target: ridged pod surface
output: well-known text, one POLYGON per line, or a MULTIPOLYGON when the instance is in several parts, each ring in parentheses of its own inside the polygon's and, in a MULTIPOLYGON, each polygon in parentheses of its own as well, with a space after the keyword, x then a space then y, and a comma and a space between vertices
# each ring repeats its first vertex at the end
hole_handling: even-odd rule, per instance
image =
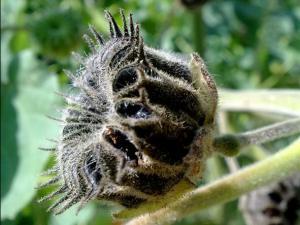
POLYGON ((164 194, 182 179, 186 178, 195 183, 201 177, 207 156, 212 152, 212 135, 214 128, 215 113, 217 105, 217 91, 214 81, 207 71, 204 62, 196 53, 192 54, 190 60, 183 59, 173 54, 168 53, 145 46, 139 31, 139 26, 133 22, 131 13, 127 22, 122 9, 121 14, 123 22, 122 32, 110 13, 106 11, 106 17, 108 21, 111 35, 109 40, 105 41, 100 34, 90 27, 93 38, 86 35, 85 37, 91 49, 91 54, 81 60, 81 69, 75 74, 65 71, 71 80, 74 87, 78 89, 77 93, 66 96, 67 104, 62 116, 63 126, 61 137, 54 151, 57 163, 49 172, 57 174, 52 179, 39 187, 44 187, 54 184, 58 185, 58 189, 39 201, 44 201, 60 196, 57 201, 48 209, 58 214, 75 204, 80 203, 80 208, 89 201, 94 199, 107 200, 119 203, 126 207, 135 207, 143 202, 164 194))

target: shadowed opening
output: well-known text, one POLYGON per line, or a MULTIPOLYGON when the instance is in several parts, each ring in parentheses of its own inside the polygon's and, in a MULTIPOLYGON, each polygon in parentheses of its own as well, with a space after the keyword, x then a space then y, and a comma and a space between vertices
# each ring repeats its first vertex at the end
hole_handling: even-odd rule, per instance
POLYGON ((113 82, 113 91, 117 92, 129 85, 134 84, 137 80, 138 77, 136 72, 134 68, 130 68, 130 67, 122 70, 117 74, 114 81, 113 82))
POLYGON ((287 210, 284 211, 284 216, 286 219, 288 223, 286 224, 296 224, 297 218, 299 218, 299 214, 300 204, 299 199, 300 201, 300 195, 297 199, 297 196, 294 197, 288 200, 287 205, 287 210))
POLYGON ((97 160, 95 156, 94 155, 90 155, 86 161, 85 166, 84 166, 86 174, 93 180, 95 184, 99 184, 100 181, 102 177, 101 172, 99 166, 97 166, 97 160))
POLYGON ((280 193, 276 192, 272 192, 268 194, 270 198, 274 203, 278 203, 278 204, 282 201, 282 197, 281 197, 280 193))
POLYGON ((130 160, 138 160, 136 153, 138 152, 138 151, 135 146, 131 143, 127 136, 119 130, 111 128, 109 128, 105 130, 103 134, 105 139, 113 146, 117 149, 118 149, 125 153, 127 158, 130 160))
POLYGON ((281 214, 280 210, 274 207, 269 207, 263 210, 263 214, 264 214, 270 217, 277 217, 281 216, 281 214))
POLYGON ((149 118, 151 114, 150 110, 145 107, 142 103, 136 103, 125 101, 120 102, 122 103, 116 104, 116 110, 118 114, 124 117, 136 118, 137 119, 143 118, 144 119, 149 118))

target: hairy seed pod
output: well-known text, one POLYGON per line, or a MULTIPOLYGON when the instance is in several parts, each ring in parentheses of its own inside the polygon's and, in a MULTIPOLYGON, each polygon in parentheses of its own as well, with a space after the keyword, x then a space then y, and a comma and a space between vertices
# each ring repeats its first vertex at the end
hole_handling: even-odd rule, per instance
POLYGON ((121 14, 123 22, 122 32, 110 13, 106 11, 106 17, 109 23, 110 39, 106 41, 90 26, 93 37, 84 36, 92 51, 90 55, 82 59, 82 69, 75 74, 66 72, 75 87, 79 89, 78 93, 65 96, 67 105, 63 113, 63 130, 55 152, 57 160, 55 167, 57 176, 42 186, 58 183, 59 189, 41 200, 48 200, 57 195, 62 195, 49 209, 58 214, 77 203, 81 206, 93 199, 107 200, 119 203, 126 207, 135 207, 143 202, 166 193, 181 180, 186 178, 195 183, 201 176, 206 158, 212 151, 212 139, 217 101, 217 91, 214 81, 207 71, 204 62, 196 53, 192 54, 189 61, 168 53, 145 46, 139 30, 139 25, 134 23, 131 13, 127 22, 121 9, 121 14))
POLYGON ((267 186, 254 191, 247 195, 243 197, 242 196, 241 205, 247 225, 295 225, 299 224, 300 220, 300 175, 299 173, 292 176, 281 181, 267 186))

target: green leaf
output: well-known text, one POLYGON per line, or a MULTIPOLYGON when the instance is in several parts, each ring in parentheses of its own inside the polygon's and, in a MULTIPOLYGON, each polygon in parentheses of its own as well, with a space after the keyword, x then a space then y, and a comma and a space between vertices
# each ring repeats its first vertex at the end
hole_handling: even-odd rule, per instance
POLYGON ((24 51, 14 57, 10 64, 9 75, 11 79, 8 84, 1 84, 1 181, 1 209, 2 207, 1 219, 13 219, 22 208, 31 201, 36 192, 35 188, 38 176, 47 160, 48 154, 38 150, 38 147, 43 146, 46 138, 54 137, 58 129, 58 124, 45 118, 46 113, 50 115, 59 104, 54 91, 58 89, 58 83, 56 77, 48 73, 45 67, 39 64, 32 52, 28 51, 24 51))
POLYGON ((95 204, 90 203, 81 210, 78 215, 76 215, 76 211, 77 211, 76 207, 73 207, 62 214, 57 216, 51 216, 49 225, 69 225, 88 224, 93 224, 96 220, 98 222, 94 224, 100 225, 107 225, 111 224, 111 217, 105 209, 101 209, 97 208, 95 204), (97 219, 100 218, 100 220, 97 219))
POLYGON ((95 209, 95 208, 93 205, 89 204, 80 212, 78 216, 76 216, 76 207, 73 207, 62 214, 57 216, 52 216, 50 219, 50 225, 68 225, 85 224, 93 216, 95 209))
POLYGON ((3 26, 4 27, 11 26, 16 26, 16 20, 17 18, 16 13, 17 15, 24 5, 25 1, 20 0, 12 1, 7 0, 3 0, 1 3, 1 57, 1 83, 7 83, 9 78, 8 75, 8 69, 9 63, 12 59, 12 57, 9 45, 12 36, 12 32, 10 31, 2 31, 3 26))

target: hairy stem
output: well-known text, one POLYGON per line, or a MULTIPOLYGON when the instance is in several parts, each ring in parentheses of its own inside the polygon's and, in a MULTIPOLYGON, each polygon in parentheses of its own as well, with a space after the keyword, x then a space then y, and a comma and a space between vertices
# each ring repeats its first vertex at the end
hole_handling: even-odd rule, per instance
POLYGON ((293 119, 278 123, 268 126, 252 131, 247 132, 237 135, 238 139, 239 139, 241 144, 244 146, 256 144, 260 144, 271 141, 277 139, 295 134, 300 133, 300 118, 295 118, 297 119, 293 119))
POLYGON ((284 137, 300 133, 300 118, 292 119, 277 123, 254 130, 238 134, 228 134, 220 136, 215 138, 214 143, 214 147, 216 151, 221 153, 227 156, 233 156, 237 154, 241 148, 246 147, 250 145, 261 144, 267 142, 284 137))
POLYGON ((252 165, 203 187, 198 188, 186 194, 181 198, 165 207, 160 209, 153 213, 142 215, 128 222, 127 225, 146 225, 170 224, 188 215, 215 205, 227 202, 235 199, 242 195, 269 183, 278 181, 297 172, 300 172, 300 139, 298 139, 293 143, 284 149, 276 154, 262 161, 256 163, 252 165))

